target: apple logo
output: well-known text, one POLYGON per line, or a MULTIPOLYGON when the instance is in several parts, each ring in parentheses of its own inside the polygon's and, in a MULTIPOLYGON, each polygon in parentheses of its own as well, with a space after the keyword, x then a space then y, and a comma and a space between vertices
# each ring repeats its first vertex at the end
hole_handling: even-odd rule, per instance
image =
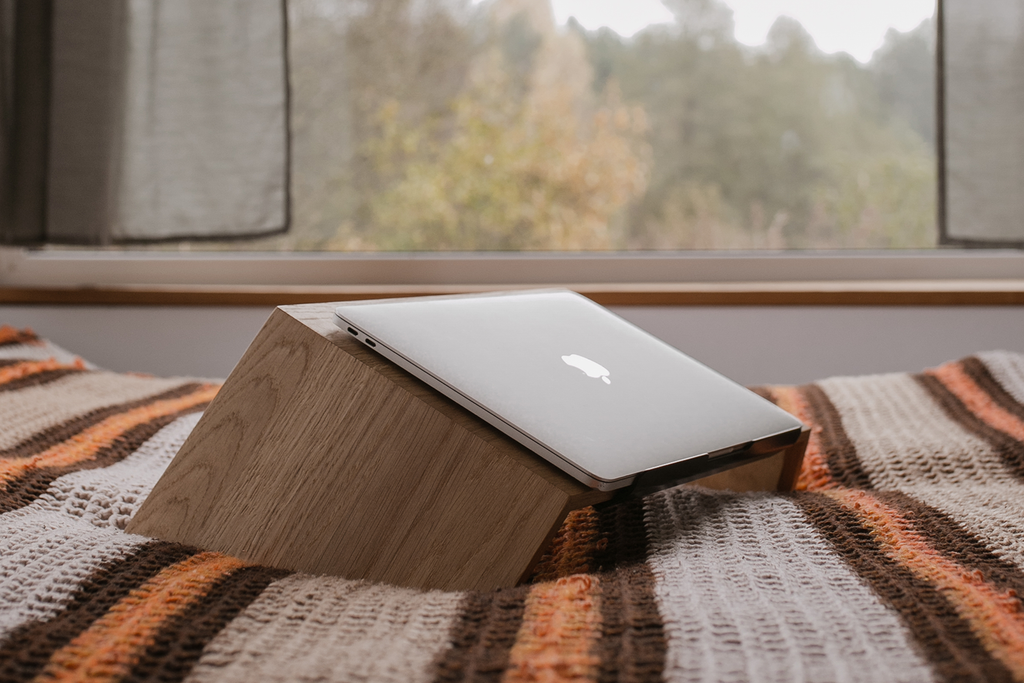
POLYGON ((599 378, 606 384, 610 384, 609 371, 598 363, 577 354, 560 356, 563 362, 582 371, 588 376, 592 378, 599 378))

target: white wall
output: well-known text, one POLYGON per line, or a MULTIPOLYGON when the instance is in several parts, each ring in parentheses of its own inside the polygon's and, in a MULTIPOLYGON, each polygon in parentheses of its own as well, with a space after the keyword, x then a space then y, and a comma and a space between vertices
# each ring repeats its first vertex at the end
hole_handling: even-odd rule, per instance
MULTIPOLYGON (((619 307, 617 313, 743 384, 802 383, 836 374, 859 374, 905 370, 914 371, 978 351, 1000 348, 1024 353, 1024 307, 619 307)), ((114 370, 147 372, 159 375, 226 377, 271 312, 271 308, 0 306, 0 323, 33 327, 38 333, 101 366, 114 370)))
POLYGON ((1024 353, 1024 307, 816 307, 670 308, 641 307, 618 310, 621 315, 743 384, 780 383, 803 383, 830 376, 900 371, 916 371, 983 350, 1003 349, 1024 353))

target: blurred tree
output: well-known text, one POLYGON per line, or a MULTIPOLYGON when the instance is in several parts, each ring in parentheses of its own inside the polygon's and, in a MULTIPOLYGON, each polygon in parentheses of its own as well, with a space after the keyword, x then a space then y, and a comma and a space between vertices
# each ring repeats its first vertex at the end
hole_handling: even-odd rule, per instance
POLYGON ((935 19, 927 19, 911 32, 903 33, 890 29, 886 35, 883 46, 875 53, 869 67, 876 80, 879 96, 889 118, 902 121, 909 126, 927 143, 934 149, 936 112, 935 99, 935 19))
POLYGON ((641 196, 646 186, 645 116, 640 108, 623 105, 613 83, 597 98, 590 92, 591 73, 578 35, 557 33, 552 20, 521 1, 498 2, 496 29, 500 39, 475 59, 467 87, 442 114, 409 126, 402 102, 394 100, 382 108, 379 118, 380 132, 367 147, 378 178, 384 179, 383 191, 371 198, 371 218, 376 242, 386 249, 610 249, 619 243, 613 220, 628 202, 641 196))
POLYGON ((929 20, 910 33, 891 32, 870 63, 863 65, 847 55, 824 55, 796 21, 780 17, 763 47, 749 48, 734 41, 731 11, 719 0, 665 0, 677 23, 651 27, 627 40, 608 30, 587 31, 571 20, 567 30, 555 27, 548 0, 291 0, 295 220, 292 234, 260 242, 272 248, 395 249, 610 249, 928 247, 935 245, 934 24, 929 20))
MULTIPOLYGON (((628 41, 607 30, 588 32, 574 28, 585 39, 596 74, 595 87, 611 79, 623 84, 623 99, 643 105, 650 122, 650 140, 654 151, 651 182, 645 196, 632 204, 625 236, 628 248, 815 248, 907 246, 934 247, 934 154, 906 121, 905 107, 922 99, 921 93, 906 95, 906 101, 881 97, 878 74, 846 55, 823 55, 798 22, 782 16, 771 29, 763 48, 749 49, 733 40, 730 10, 716 0, 671 0, 666 3, 678 17, 677 26, 651 28, 628 41)), ((900 33, 889 37, 892 54, 887 70, 909 69, 900 33)), ((923 41, 908 39, 916 49, 923 41)), ((897 84, 892 91, 907 92, 897 84)))

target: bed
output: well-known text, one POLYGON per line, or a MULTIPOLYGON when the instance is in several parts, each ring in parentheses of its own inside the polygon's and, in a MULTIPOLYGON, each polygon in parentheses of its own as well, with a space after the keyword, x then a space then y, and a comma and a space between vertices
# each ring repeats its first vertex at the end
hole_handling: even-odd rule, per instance
POLYGON ((833 378, 800 387, 762 387, 757 390, 811 426, 811 438, 796 492, 737 494, 686 486, 571 513, 528 584, 492 592, 431 592, 262 568, 225 555, 127 534, 123 530, 219 388, 214 381, 105 372, 26 330, 0 327, 0 680, 347 681, 1024 681, 1024 357, 1006 352, 986 352, 918 373, 833 378))

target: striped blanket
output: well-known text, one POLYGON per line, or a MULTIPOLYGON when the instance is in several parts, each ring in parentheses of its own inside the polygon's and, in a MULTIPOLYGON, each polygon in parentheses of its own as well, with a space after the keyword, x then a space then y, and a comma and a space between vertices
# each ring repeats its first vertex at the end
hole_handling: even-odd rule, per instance
POLYGON ((806 386, 762 388, 765 394, 812 426, 811 442, 796 494, 731 494, 686 486, 571 514, 529 585, 487 593, 427 592, 253 566, 228 556, 126 534, 123 530, 218 388, 214 383, 103 372, 27 332, 3 328, 0 337, 0 680, 375 681, 991 681, 1024 679, 1024 358, 1010 353, 985 353, 915 375, 900 374, 830 379, 806 386))

